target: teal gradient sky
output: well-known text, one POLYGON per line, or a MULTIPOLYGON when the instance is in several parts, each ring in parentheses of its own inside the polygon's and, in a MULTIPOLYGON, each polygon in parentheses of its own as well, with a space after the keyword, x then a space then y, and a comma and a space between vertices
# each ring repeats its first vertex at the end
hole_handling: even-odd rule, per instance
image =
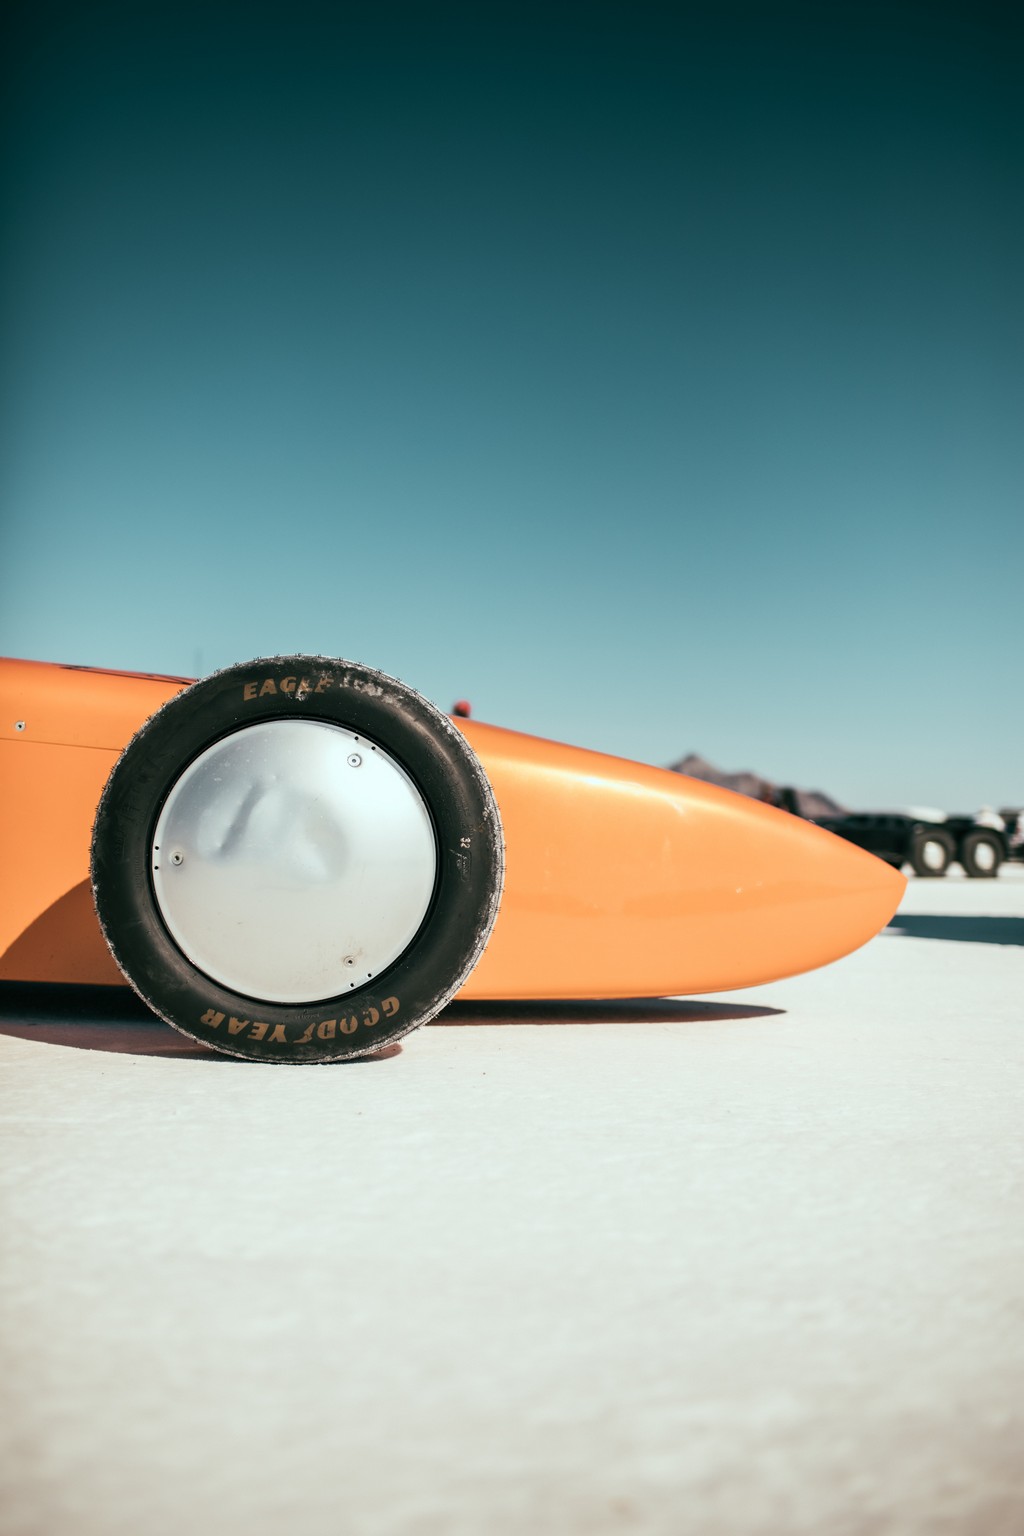
POLYGON ((1023 803, 1024 195, 1020 32, 1009 7, 968 4, 449 6, 39 4, 19 9, 7 47, 0 650, 6 653, 189 675, 261 654, 303 650, 355 657, 400 676, 445 706, 467 695, 481 718, 658 763, 695 748, 719 763, 826 789, 850 805, 1023 803))

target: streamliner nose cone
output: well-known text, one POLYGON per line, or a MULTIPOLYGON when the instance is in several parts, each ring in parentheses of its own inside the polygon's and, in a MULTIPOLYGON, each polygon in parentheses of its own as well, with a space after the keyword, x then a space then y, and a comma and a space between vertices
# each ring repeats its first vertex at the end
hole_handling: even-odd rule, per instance
POLYGON ((732 824, 720 844, 721 871, 734 870, 736 882, 720 919, 709 910, 699 925, 713 957, 728 943, 723 925, 727 912, 737 968, 751 971, 753 982, 791 975, 822 966, 853 951, 875 936, 895 913, 907 884, 902 874, 859 847, 793 815, 751 802, 743 802, 725 812, 732 824))
POLYGON ((752 986, 824 965, 854 950, 878 932, 894 913, 905 887, 904 878, 876 857, 798 817, 682 775, 467 722, 459 722, 481 756, 496 794, 507 836, 504 906, 484 955, 464 994, 479 997, 593 997, 678 995, 752 986))

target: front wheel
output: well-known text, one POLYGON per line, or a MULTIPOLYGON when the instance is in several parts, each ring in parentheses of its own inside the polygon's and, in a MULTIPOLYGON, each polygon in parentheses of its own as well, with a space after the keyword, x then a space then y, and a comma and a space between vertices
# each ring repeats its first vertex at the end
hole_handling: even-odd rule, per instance
POLYGON ((959 854, 960 861, 966 874, 973 878, 995 878, 1005 855, 1001 840, 992 832, 980 830, 967 834, 963 839, 959 854))
POLYGON ((184 1034, 227 1054, 272 1062, 317 1062, 368 1055, 436 1015, 463 985, 479 958, 496 916, 503 878, 503 841, 494 795, 473 749, 447 718, 412 689, 370 668, 332 659, 291 655, 234 666, 193 685, 158 710, 129 744, 115 766, 99 804, 93 836, 92 877, 98 916, 114 958, 133 987, 155 1012, 184 1034))

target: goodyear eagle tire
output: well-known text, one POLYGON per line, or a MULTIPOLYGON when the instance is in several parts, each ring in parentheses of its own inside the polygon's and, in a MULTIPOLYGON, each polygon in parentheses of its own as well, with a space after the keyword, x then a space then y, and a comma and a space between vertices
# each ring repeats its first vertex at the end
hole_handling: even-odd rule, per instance
POLYGON ((263 1062, 313 1063, 368 1055, 435 1016, 464 984, 482 952, 496 916, 503 878, 503 843, 497 807, 484 771, 465 738, 435 707, 404 684, 364 666, 327 658, 292 655, 237 665, 196 683, 167 703, 138 732, 115 765, 97 810, 92 847, 92 882, 99 919, 114 958, 141 998, 174 1028, 218 1051, 263 1062))

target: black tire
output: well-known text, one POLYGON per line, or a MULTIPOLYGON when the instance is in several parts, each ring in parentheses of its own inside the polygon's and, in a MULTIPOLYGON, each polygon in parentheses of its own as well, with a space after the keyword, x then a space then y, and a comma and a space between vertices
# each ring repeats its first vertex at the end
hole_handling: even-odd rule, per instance
POLYGON ((479 959, 496 917, 503 879, 504 851, 498 808, 483 768, 463 736, 442 713, 412 689, 368 667, 330 658, 291 655, 236 665, 192 685, 161 708, 133 738, 114 767, 97 811, 92 848, 92 883, 99 920, 115 961, 138 994, 161 1017, 186 1036, 227 1054, 268 1062, 320 1062, 370 1055, 435 1016, 459 990, 479 959), (161 914, 152 877, 154 834, 163 804, 189 764, 216 742, 257 722, 298 718, 340 725, 384 749, 414 783, 433 823, 437 867, 429 908, 409 946, 380 974, 333 997, 298 1003, 268 1002, 225 986, 196 967, 171 936, 161 914))
POLYGON ((916 875, 923 878, 937 878, 945 875, 955 853, 955 844, 951 834, 938 828, 921 827, 914 832, 910 855, 910 862, 916 875))
POLYGON ((963 838, 959 852, 959 859, 966 874, 972 878, 995 878, 1005 857, 1004 846, 997 833, 981 829, 968 834, 963 838))

